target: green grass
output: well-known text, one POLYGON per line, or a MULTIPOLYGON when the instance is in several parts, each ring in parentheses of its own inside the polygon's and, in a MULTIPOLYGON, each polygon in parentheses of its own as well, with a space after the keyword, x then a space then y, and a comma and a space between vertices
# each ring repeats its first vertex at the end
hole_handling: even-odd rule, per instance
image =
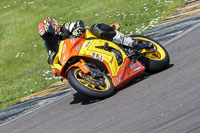
POLYGON ((109 24, 120 21, 121 31, 126 34, 141 34, 153 26, 153 25, 162 21, 178 7, 184 4, 183 0, 175 0, 171 3, 169 3, 170 0, 83 0, 68 0, 66 1, 60 0, 0 0, 0 66, 0 109, 3 109, 17 102, 22 97, 41 90, 58 80, 57 79, 47 80, 45 79, 52 77, 52 73, 48 74, 44 73, 50 69, 47 63, 47 53, 43 45, 43 41, 39 36, 37 32, 37 25, 42 19, 48 16, 53 17, 61 23, 69 22, 79 20, 83 20, 86 26, 90 26, 95 23, 104 23, 109 24), (145 7, 149 9, 145 12, 145 7), (151 21, 156 19, 158 21, 151 21))

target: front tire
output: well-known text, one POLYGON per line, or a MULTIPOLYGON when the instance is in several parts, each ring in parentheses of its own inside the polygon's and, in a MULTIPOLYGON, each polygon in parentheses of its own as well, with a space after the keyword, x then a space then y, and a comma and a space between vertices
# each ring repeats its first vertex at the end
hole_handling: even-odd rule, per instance
POLYGON ((112 95, 114 91, 114 87, 110 79, 105 75, 104 74, 103 78, 105 82, 104 86, 99 86, 89 83, 84 75, 86 75, 78 68, 73 68, 69 70, 67 74, 67 78, 72 87, 79 92, 87 96, 97 98, 104 98, 108 97, 112 95))

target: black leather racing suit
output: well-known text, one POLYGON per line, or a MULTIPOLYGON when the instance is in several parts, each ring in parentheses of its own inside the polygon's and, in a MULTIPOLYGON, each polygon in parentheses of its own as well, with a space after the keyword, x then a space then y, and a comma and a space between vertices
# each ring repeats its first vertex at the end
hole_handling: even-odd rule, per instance
MULTIPOLYGON (((52 37, 52 39, 50 40, 46 40, 45 43, 45 47, 48 53, 49 53, 49 57, 48 61, 49 63, 53 63, 53 61, 58 51, 59 47, 60 41, 64 40, 68 38, 73 38, 80 37, 83 33, 85 30, 83 21, 79 20, 75 22, 66 23, 62 25, 61 30, 62 34, 61 35, 58 39, 52 37)), ((113 40, 113 38, 116 34, 115 30, 111 27, 105 24, 93 24, 95 25, 91 26, 90 30, 93 34, 99 38, 100 38, 111 41, 113 40)))

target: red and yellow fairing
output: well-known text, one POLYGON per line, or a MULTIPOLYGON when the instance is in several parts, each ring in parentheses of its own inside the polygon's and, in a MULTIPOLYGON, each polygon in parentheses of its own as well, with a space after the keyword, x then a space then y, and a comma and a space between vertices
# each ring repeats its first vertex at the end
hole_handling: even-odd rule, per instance
MULTIPOLYGON (((62 74, 63 65, 64 67, 66 63, 71 57, 78 56, 78 54, 84 41, 84 39, 82 38, 75 38, 71 39, 67 39, 63 41, 60 42, 59 46, 59 50, 56 56, 52 65, 51 64, 51 68, 52 68, 54 72, 55 70, 59 71, 59 74, 56 75, 59 75, 64 76, 66 79, 66 77, 63 72, 62 74)), ((79 66, 82 65, 83 65, 81 61, 79 64, 75 64, 79 66)), ((56 76, 55 72, 54 73, 56 76)))
POLYGON ((124 85, 131 80, 143 74, 144 70, 145 70, 144 66, 137 61, 135 62, 131 61, 120 47, 113 43, 112 42, 96 38, 91 32, 87 30, 85 35, 85 39, 81 38, 67 39, 66 40, 61 42, 59 47, 59 51, 56 57, 52 66, 52 67, 57 68, 61 71, 60 75, 66 78, 66 72, 72 67, 79 67, 84 73, 88 73, 89 71, 88 67, 86 65, 86 61, 85 63, 82 59, 74 64, 73 64, 66 70, 61 66, 65 66, 66 63, 73 57, 83 57, 92 58, 98 60, 103 63, 106 67, 112 80, 112 82, 115 87, 116 88, 120 87, 124 85), (101 48, 106 44, 104 43, 108 43, 108 47, 110 47, 121 52, 123 60, 122 64, 118 64, 115 54, 101 48))

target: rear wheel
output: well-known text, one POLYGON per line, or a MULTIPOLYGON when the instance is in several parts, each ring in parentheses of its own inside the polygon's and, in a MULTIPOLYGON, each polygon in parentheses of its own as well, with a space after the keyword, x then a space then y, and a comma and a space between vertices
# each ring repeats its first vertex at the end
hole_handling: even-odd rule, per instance
POLYGON ((135 39, 141 40, 142 41, 146 41, 152 43, 154 47, 153 49, 143 49, 138 52, 142 53, 146 53, 145 56, 142 57, 138 60, 142 63, 143 63, 146 68, 147 71, 152 72, 158 72, 163 70, 169 67, 170 58, 168 53, 166 49, 160 44, 154 40, 144 36, 138 35, 136 36, 131 36, 135 39), (155 52, 150 52, 153 50, 155 50, 155 52))
POLYGON ((70 69, 67 75, 67 78, 72 87, 79 92, 83 94, 91 97, 100 98, 105 98, 113 94, 114 90, 114 87, 110 79, 105 75, 104 75, 100 78, 92 78, 92 76, 88 74, 84 74, 79 68, 74 68, 70 69))

